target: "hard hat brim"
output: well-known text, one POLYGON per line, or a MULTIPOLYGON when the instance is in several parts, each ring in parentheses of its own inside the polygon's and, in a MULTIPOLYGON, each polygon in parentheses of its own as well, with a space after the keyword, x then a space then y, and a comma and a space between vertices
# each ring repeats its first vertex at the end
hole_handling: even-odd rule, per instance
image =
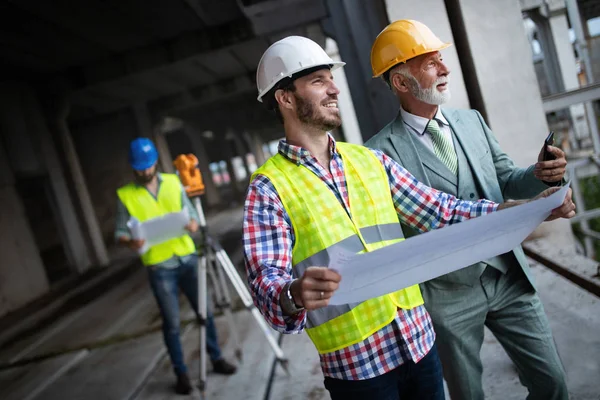
MULTIPOLYGON (((273 81, 260 92, 257 98, 258 101, 262 103, 262 99, 264 95, 265 95, 274 87, 285 78, 293 78, 294 75, 299 73, 310 68, 314 68, 320 65, 315 65, 313 66, 305 67, 301 67, 295 70, 290 71, 287 75, 283 75, 278 79, 273 81)), ((335 69, 342 67, 347 63, 340 61, 333 61, 326 64, 321 64, 325 66, 329 65, 331 71, 337 70, 335 69)))
POLYGON ((139 163, 131 164, 132 169, 139 172, 146 170, 149 168, 150 168, 156 164, 157 160, 154 160, 154 161, 150 163, 151 162, 139 163))
POLYGON ((380 72, 377 74, 375 74, 371 77, 376 78, 380 77, 391 69, 399 64, 407 62, 414 58, 421 56, 421 55, 430 53, 443 50, 453 45, 451 44, 453 43, 447 42, 440 46, 432 49, 426 52, 421 53, 409 58, 400 58, 393 60, 391 60, 389 64, 380 72))

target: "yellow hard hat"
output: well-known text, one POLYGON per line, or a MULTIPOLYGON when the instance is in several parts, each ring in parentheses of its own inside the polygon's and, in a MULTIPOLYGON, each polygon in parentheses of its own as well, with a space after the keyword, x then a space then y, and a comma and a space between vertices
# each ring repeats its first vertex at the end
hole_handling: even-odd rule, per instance
POLYGON ((427 53, 441 50, 451 46, 451 43, 444 43, 423 23, 413 20, 398 20, 388 25, 377 37, 372 47, 371 54, 371 63, 373 74, 375 78, 380 76, 394 66, 417 56, 427 53))

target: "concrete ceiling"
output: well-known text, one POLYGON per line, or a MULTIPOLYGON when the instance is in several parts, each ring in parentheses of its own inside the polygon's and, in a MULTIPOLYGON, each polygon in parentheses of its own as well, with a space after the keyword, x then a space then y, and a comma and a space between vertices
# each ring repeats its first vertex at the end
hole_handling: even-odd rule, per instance
POLYGON ((3 54, 0 70, 5 77, 15 77, 43 85, 57 86, 70 95, 72 119, 83 119, 146 102, 154 114, 162 114, 179 109, 189 109, 253 91, 255 70, 262 53, 272 42, 291 33, 302 34, 324 42, 320 21, 327 16, 325 0, 95 0, 78 1, 57 0, 13 0, 0 3, 0 50, 3 54))

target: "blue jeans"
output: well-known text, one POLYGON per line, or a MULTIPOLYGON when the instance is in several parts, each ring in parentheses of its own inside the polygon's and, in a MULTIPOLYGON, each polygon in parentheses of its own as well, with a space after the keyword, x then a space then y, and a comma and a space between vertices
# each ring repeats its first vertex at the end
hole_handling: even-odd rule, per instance
MULTIPOLYGON (((187 372, 180 337, 180 321, 178 297, 180 288, 187 298, 196 314, 198 315, 197 265, 199 259, 195 254, 186 262, 175 268, 148 267, 148 274, 151 287, 159 307, 163 321, 162 329, 164 339, 175 373, 179 374, 187 372)), ((206 322, 206 343, 208 354, 213 362, 221 358, 221 352, 219 346, 213 318, 209 311, 206 322)))
POLYGON ((353 381, 349 380, 342 380, 325 377, 325 388, 330 392, 332 400, 369 400, 373 399, 382 400, 445 400, 441 365, 435 343, 429 353, 417 363, 408 361, 390 372, 371 379, 353 381))

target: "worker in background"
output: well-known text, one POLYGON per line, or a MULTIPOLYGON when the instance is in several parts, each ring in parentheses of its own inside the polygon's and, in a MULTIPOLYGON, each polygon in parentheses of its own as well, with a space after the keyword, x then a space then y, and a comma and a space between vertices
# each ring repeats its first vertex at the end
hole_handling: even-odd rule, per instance
MULTIPOLYGON (((417 21, 401 20, 392 23, 381 32, 373 44, 371 55, 373 75, 384 79, 402 104, 397 117, 364 145, 381 150, 401 165, 421 182, 462 199, 475 200, 484 198, 499 202, 509 199, 521 199, 533 196, 551 185, 559 185, 564 176, 566 164, 565 154, 558 148, 549 146, 548 151, 557 159, 544 162, 541 151, 536 163, 526 168, 518 168, 502 149, 480 114, 474 110, 455 110, 441 107, 450 99, 449 69, 443 60, 442 50, 451 44, 440 41, 428 27, 417 21)), ((564 373, 544 310, 537 293, 523 250, 520 246, 510 252, 422 284, 421 289, 438 337, 437 343, 450 394, 453 399, 483 399, 481 351, 485 325, 491 330, 515 364, 522 382, 529 391, 529 399, 568 399, 564 373)), ((410 227, 403 230, 409 237, 419 232, 410 227)))
MULTIPOLYGON (((160 310, 163 321, 162 327, 164 339, 177 379, 175 390, 178 394, 189 394, 193 390, 187 373, 180 336, 179 289, 184 293, 196 314, 198 315, 198 301, 197 270, 198 258, 195 245, 189 234, 182 236, 151 247, 141 255, 141 261, 147 268, 150 285, 160 310)), ((157 173, 158 152, 149 138, 137 138, 131 142, 129 152, 129 161, 134 173, 134 181, 117 190, 118 199, 115 236, 118 243, 131 249, 137 251, 143 247, 145 241, 133 239, 126 225, 131 216, 141 222, 185 209, 191 217, 186 229, 191 234, 198 230, 198 216, 176 174, 157 173)), ((237 368, 222 358, 212 314, 208 313, 206 324, 206 343, 209 355, 212 361, 214 372, 224 374, 233 374, 237 368)))
MULTIPOLYGON (((252 177, 245 203, 243 230, 243 240, 248 281, 256 306, 274 329, 283 333, 307 333, 318 351, 327 389, 333 399, 444 399, 442 371, 436 349, 434 329, 417 285, 360 303, 337 306, 327 305, 342 278, 336 271, 328 269, 329 252, 339 248, 353 252, 370 251, 404 240, 398 220, 420 231, 429 231, 508 207, 513 203, 497 204, 488 200, 465 201, 423 185, 402 167, 380 151, 336 141, 328 132, 340 126, 341 120, 338 108, 338 91, 330 71, 344 64, 333 61, 318 44, 306 38, 291 36, 274 43, 262 56, 257 71, 258 99, 274 110, 283 123, 286 138, 279 143, 278 154, 270 158, 252 177)), ((553 217, 573 215, 574 206, 569 195, 562 206, 553 212, 553 217)))

